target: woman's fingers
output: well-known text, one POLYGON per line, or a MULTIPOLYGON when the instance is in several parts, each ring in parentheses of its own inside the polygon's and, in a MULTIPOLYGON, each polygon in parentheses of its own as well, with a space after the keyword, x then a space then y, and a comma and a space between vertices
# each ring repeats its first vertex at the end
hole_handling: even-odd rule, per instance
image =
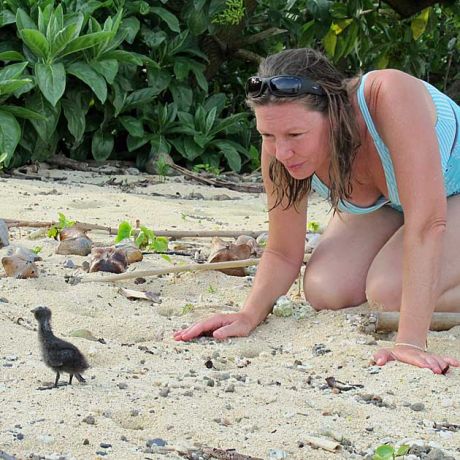
POLYGON ((375 363, 380 366, 384 366, 387 362, 395 360, 422 368, 430 368, 434 374, 446 374, 450 366, 456 367, 460 367, 460 362, 454 358, 446 357, 442 357, 438 355, 432 354, 417 350, 399 347, 394 348, 386 348, 378 350, 373 356, 375 363))
POLYGON ((222 326, 223 322, 221 317, 225 315, 217 315, 205 320, 197 323, 185 329, 174 333, 174 339, 180 341, 187 341, 199 336, 204 333, 211 332, 217 329, 222 326))
POLYGON ((391 350, 387 348, 385 348, 378 350, 373 356, 373 358, 375 362, 378 366, 382 366, 386 364, 386 363, 390 361, 395 360, 391 353, 391 350))

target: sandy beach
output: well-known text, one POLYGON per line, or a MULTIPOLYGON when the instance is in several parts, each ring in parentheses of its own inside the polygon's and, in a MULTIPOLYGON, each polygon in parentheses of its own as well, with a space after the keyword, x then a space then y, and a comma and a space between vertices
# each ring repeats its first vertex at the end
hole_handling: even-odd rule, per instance
MULTIPOLYGON (((383 444, 413 446, 408 459, 460 459, 460 369, 452 369, 444 376, 393 361, 380 369, 369 362, 372 355, 380 346, 391 345, 392 334, 378 337, 364 333, 356 326, 359 316, 369 310, 367 304, 343 311, 314 311, 298 294, 297 282, 288 294, 296 304, 294 315, 285 318, 272 315, 248 337, 219 342, 207 336, 188 343, 174 342, 172 332, 218 311, 237 312, 251 286, 252 276, 234 277, 215 271, 148 276, 142 285, 132 279, 105 283, 103 273, 86 273, 81 266, 89 257, 56 254, 57 241, 48 237, 28 238, 35 228, 10 228, 10 244, 32 248, 41 246, 38 279, 8 279, 0 268, 0 459, 177 459, 190 458, 251 459, 371 459, 375 448, 383 444), (91 366, 85 373, 86 382, 45 389, 54 383, 55 373, 44 365, 38 344, 37 324, 30 310, 41 304, 51 308, 54 334, 72 342, 85 354, 91 366), (129 300, 119 292, 120 287, 157 293, 160 301, 129 300), (93 278, 96 282, 71 284, 68 277, 93 278), (331 388, 325 379, 333 377, 348 389, 331 388)), ((199 185, 180 176, 165 178, 133 173, 121 175, 42 169, 43 181, 14 178, 0 178, 0 218, 36 221, 56 221, 60 212, 70 219, 116 228, 124 219, 134 224, 137 219, 153 230, 204 230, 267 231, 265 195, 199 185)), ((429 333, 429 349, 460 358, 460 325, 447 331, 429 333)), ((172 255, 170 263, 155 253, 145 255, 143 261, 130 265, 128 271, 152 269, 193 262, 193 257, 172 255)), ((170 248, 206 256, 210 245, 209 237, 170 241, 170 248)), ((309 218, 324 227, 329 219, 327 203, 314 195, 310 199, 309 218)), ((87 233, 96 244, 111 244, 115 238, 102 230, 87 233)))

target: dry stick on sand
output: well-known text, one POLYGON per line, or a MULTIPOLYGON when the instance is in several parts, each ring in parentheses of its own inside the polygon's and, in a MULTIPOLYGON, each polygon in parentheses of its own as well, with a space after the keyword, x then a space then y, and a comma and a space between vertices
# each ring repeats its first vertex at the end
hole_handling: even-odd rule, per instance
MULTIPOLYGON (((399 312, 381 312, 375 311, 364 315, 363 319, 361 321, 360 329, 367 333, 396 331, 398 330, 399 316, 399 312)), ((460 313, 435 312, 432 317, 430 326, 430 330, 435 331, 440 331, 447 330, 455 326, 460 326, 460 313)))
POLYGON ((81 280, 82 283, 95 282, 111 282, 142 277, 156 276, 171 273, 177 273, 189 271, 194 272, 208 270, 215 270, 231 268, 245 267, 259 264, 260 259, 253 258, 255 259, 248 259, 215 263, 195 264, 168 267, 164 268, 140 271, 136 271, 114 275, 102 276, 95 278, 90 278, 88 277, 81 280))
MULTIPOLYGON (((168 267, 164 268, 140 271, 136 271, 114 275, 104 276, 93 278, 88 277, 81 280, 82 283, 95 282, 103 282, 107 281, 111 282, 142 277, 156 276, 171 273, 177 273, 189 271, 194 272, 208 270, 216 270, 251 266, 256 265, 260 262, 260 258, 249 258, 251 259, 246 259, 213 263, 195 264, 168 267)), ((308 262, 311 254, 304 254, 304 262, 308 262)))
MULTIPOLYGON (((200 237, 212 237, 216 236, 223 237, 237 237, 241 235, 247 235, 255 238, 265 231, 251 231, 247 230, 229 231, 178 231, 174 230, 156 231, 154 230, 155 235, 169 237, 174 239, 200 237)), ((50 227, 59 223, 55 221, 44 222, 38 221, 26 221, 14 219, 1 219, 7 224, 8 228, 15 227, 33 227, 37 228, 46 227, 50 227)), ((118 232, 118 228, 109 227, 96 224, 92 224, 76 221, 75 226, 84 230, 99 230, 106 231, 111 235, 116 235, 118 232)))

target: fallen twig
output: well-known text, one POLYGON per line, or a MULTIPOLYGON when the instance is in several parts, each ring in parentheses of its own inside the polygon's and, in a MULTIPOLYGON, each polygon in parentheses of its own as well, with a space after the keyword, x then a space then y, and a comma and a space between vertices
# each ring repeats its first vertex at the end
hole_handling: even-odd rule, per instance
POLYGON ((231 268, 244 267, 256 265, 259 263, 260 259, 254 258, 252 259, 248 259, 233 261, 215 263, 193 264, 178 266, 165 267, 165 268, 140 271, 136 271, 114 275, 104 276, 95 278, 91 277, 87 277, 81 280, 82 283, 93 282, 113 282, 141 277, 145 277, 156 276, 170 273, 191 272, 210 270, 217 270, 231 268))
POLYGON ((218 187, 224 187, 233 190, 241 192, 260 193, 264 192, 264 188, 262 184, 257 184, 237 183, 229 181, 226 181, 214 178, 215 179, 207 178, 203 177, 184 168, 175 164, 169 164, 168 162, 168 166, 186 176, 192 178, 197 181, 208 185, 212 185, 218 187))
MULTIPOLYGON (((371 333, 377 332, 396 331, 398 330, 399 319, 400 315, 399 312, 383 312, 375 311, 363 315, 359 328, 364 332, 371 333)), ((440 331, 447 330, 455 326, 460 325, 460 313, 435 312, 433 313, 430 326, 430 330, 435 331, 440 331)))
MULTIPOLYGON (((221 231, 202 231, 198 230, 194 231, 158 230, 154 230, 155 236, 161 236, 168 237, 173 239, 201 237, 212 237, 216 236, 223 237, 237 237, 244 234, 255 238, 265 231, 257 231, 243 230, 233 231, 229 230, 221 231)), ((44 227, 49 227, 59 224, 55 221, 41 222, 43 221, 29 221, 14 219, 3 219, 8 228, 15 227, 33 227, 37 228, 44 227)), ((111 227, 95 224, 86 223, 77 221, 75 226, 85 231, 96 230, 106 231, 111 235, 116 235, 118 232, 118 228, 111 227)))

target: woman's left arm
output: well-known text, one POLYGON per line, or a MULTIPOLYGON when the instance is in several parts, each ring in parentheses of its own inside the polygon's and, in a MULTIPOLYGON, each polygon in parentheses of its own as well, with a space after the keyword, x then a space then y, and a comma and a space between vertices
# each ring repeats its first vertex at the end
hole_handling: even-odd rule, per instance
POLYGON ((402 294, 399 327, 395 346, 391 349, 380 350, 375 356, 376 364, 383 364, 390 360, 395 359, 421 367, 431 368, 434 373, 441 373, 450 365, 455 365, 456 361, 431 354, 425 352, 426 339, 435 305, 440 294, 439 281, 446 223, 447 205, 438 142, 435 129, 436 115, 431 98, 422 82, 400 71, 387 70, 379 72, 374 78, 371 90, 371 105, 376 127, 382 139, 389 149, 394 167, 399 196, 404 212, 402 294))

